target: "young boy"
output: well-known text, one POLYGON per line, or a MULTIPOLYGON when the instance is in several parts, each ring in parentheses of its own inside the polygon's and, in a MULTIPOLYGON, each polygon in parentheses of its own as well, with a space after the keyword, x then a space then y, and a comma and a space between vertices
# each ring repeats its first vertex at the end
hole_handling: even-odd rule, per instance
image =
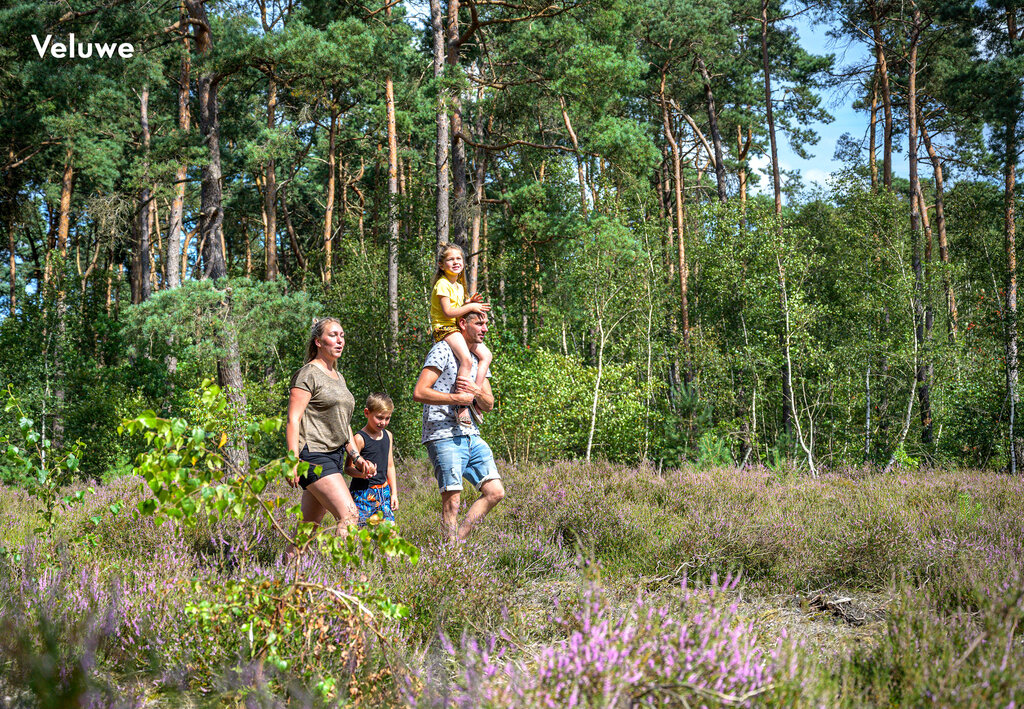
MULTIPOLYGON (((370 478, 353 477, 350 486, 350 492, 359 512, 359 526, 365 526, 369 518, 379 511, 385 520, 394 521, 394 511, 399 509, 393 453, 393 436, 387 429, 393 410, 393 400, 385 394, 370 394, 367 399, 364 412, 368 421, 363 429, 353 435, 352 443, 357 453, 377 466, 375 475, 370 478)), ((346 466, 346 473, 350 475, 359 473, 349 457, 346 466)))

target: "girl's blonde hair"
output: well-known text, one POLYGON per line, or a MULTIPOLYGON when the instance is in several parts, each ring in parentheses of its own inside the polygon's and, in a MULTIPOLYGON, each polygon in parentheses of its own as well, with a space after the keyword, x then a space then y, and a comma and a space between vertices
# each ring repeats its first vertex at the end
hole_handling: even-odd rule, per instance
POLYGON ((437 262, 438 266, 436 271, 434 283, 446 276, 442 263, 449 251, 456 250, 460 252, 463 258, 464 268, 458 275, 457 281, 462 285, 467 297, 469 296, 468 289, 468 284, 466 278, 466 273, 468 266, 467 257, 463 248, 459 245, 455 243, 447 243, 438 248, 437 262))
POLYGON ((324 331, 329 324, 335 323, 341 326, 340 320, 330 317, 318 319, 314 318, 312 325, 309 339, 307 345, 305 363, 308 363, 317 357, 318 351, 318 347, 316 341, 322 336, 324 331))

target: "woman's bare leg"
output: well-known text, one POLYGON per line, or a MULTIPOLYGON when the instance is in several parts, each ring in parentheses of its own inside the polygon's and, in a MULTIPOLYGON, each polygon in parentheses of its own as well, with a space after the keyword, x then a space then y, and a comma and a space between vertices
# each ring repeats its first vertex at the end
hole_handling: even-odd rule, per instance
MULTIPOLYGON (((304 491, 301 501, 301 509, 304 523, 311 522, 319 525, 326 513, 330 512, 337 520, 336 531, 341 536, 347 535, 349 525, 358 524, 358 510, 345 483, 344 476, 339 473, 321 478, 308 486, 304 491)), ((291 561, 299 550, 290 543, 286 552, 286 561, 291 561)))
POLYGON ((357 525, 359 520, 358 510, 352 498, 342 474, 334 474, 321 478, 307 487, 307 492, 311 492, 321 506, 333 515, 337 521, 337 533, 342 536, 346 535, 349 525, 357 525))
MULTIPOLYGON (((312 522, 319 525, 327 511, 307 488, 303 492, 300 504, 303 522, 312 522)), ((298 548, 290 543, 287 548, 285 554, 285 558, 286 562, 290 562, 298 552, 298 548)))

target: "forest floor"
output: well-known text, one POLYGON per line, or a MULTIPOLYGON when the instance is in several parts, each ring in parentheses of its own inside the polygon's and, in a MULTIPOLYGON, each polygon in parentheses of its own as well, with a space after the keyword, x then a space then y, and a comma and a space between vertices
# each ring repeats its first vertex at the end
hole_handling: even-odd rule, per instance
MULTIPOLYGON (((1024 531, 1021 526, 1023 479, 973 471, 836 471, 817 477, 763 468, 659 471, 604 463, 566 462, 499 466, 508 494, 465 545, 453 550, 439 541, 439 495, 425 460, 410 460, 399 464, 399 529, 421 552, 419 563, 370 564, 357 573, 409 609, 408 617, 386 629, 388 649, 415 679, 398 682, 394 662, 370 643, 353 677, 392 677, 378 694, 336 692, 356 704, 445 705, 452 691, 462 706, 568 702, 558 687, 604 687, 599 694, 573 700, 600 704, 640 676, 583 660, 597 651, 621 658, 637 655, 636 637, 646 637, 650 647, 703 643, 719 654, 691 673, 707 683, 682 700, 662 683, 619 702, 722 706, 765 704, 892 706, 1019 703, 1023 690, 1014 678, 1024 667, 1021 596, 1024 531), (576 648, 604 632, 601 648, 576 648), (697 634, 680 640, 676 619, 697 634), (795 647, 788 671, 780 652, 795 647), (497 654, 509 665, 495 671, 497 654)), ((254 515, 239 521, 158 527, 130 510, 147 492, 130 476, 99 486, 84 507, 62 514, 50 535, 33 539, 37 503, 21 490, 0 486, 0 543, 6 551, 0 569, 0 651, 67 655, 88 646, 80 620, 117 605, 119 642, 147 647, 129 682, 113 681, 136 707, 246 703, 252 677, 239 669, 205 682, 196 679, 202 653, 215 676, 213 657, 229 665, 241 642, 237 626, 221 626, 221 634, 198 640, 192 607, 210 599, 203 583, 281 576, 282 539, 254 515), (65 637, 48 650, 44 630, 12 615, 19 608, 62 619, 65 637), (127 510, 96 525, 89 517, 116 500, 127 510), (158 680, 140 681, 143 656, 162 667, 158 680), (117 578, 117 593, 102 590, 117 578)), ((0 662, 0 683, 7 697, 32 696, 31 661, 0 662)), ((100 653, 89 665, 110 672, 110 662, 126 663, 124 651, 100 653)), ((321 657, 315 672, 352 672, 352 660, 332 665, 321 657)), ((322 578, 351 579, 349 571, 324 568, 322 578)), ((264 686, 262 705, 278 706, 264 686)), ((281 485, 280 494, 296 498, 299 494, 281 485)), ((463 512, 477 494, 465 492, 463 512)))

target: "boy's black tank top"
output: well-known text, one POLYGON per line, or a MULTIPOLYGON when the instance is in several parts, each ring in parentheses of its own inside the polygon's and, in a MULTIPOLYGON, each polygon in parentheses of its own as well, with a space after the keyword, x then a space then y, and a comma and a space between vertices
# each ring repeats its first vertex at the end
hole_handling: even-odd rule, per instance
POLYGON ((388 464, 390 449, 390 438, 385 430, 380 440, 375 440, 363 429, 358 432, 364 442, 363 447, 360 454, 369 461, 375 463, 377 467, 377 472, 371 479, 353 478, 350 484, 350 490, 361 490, 371 486, 384 485, 387 481, 388 464))

